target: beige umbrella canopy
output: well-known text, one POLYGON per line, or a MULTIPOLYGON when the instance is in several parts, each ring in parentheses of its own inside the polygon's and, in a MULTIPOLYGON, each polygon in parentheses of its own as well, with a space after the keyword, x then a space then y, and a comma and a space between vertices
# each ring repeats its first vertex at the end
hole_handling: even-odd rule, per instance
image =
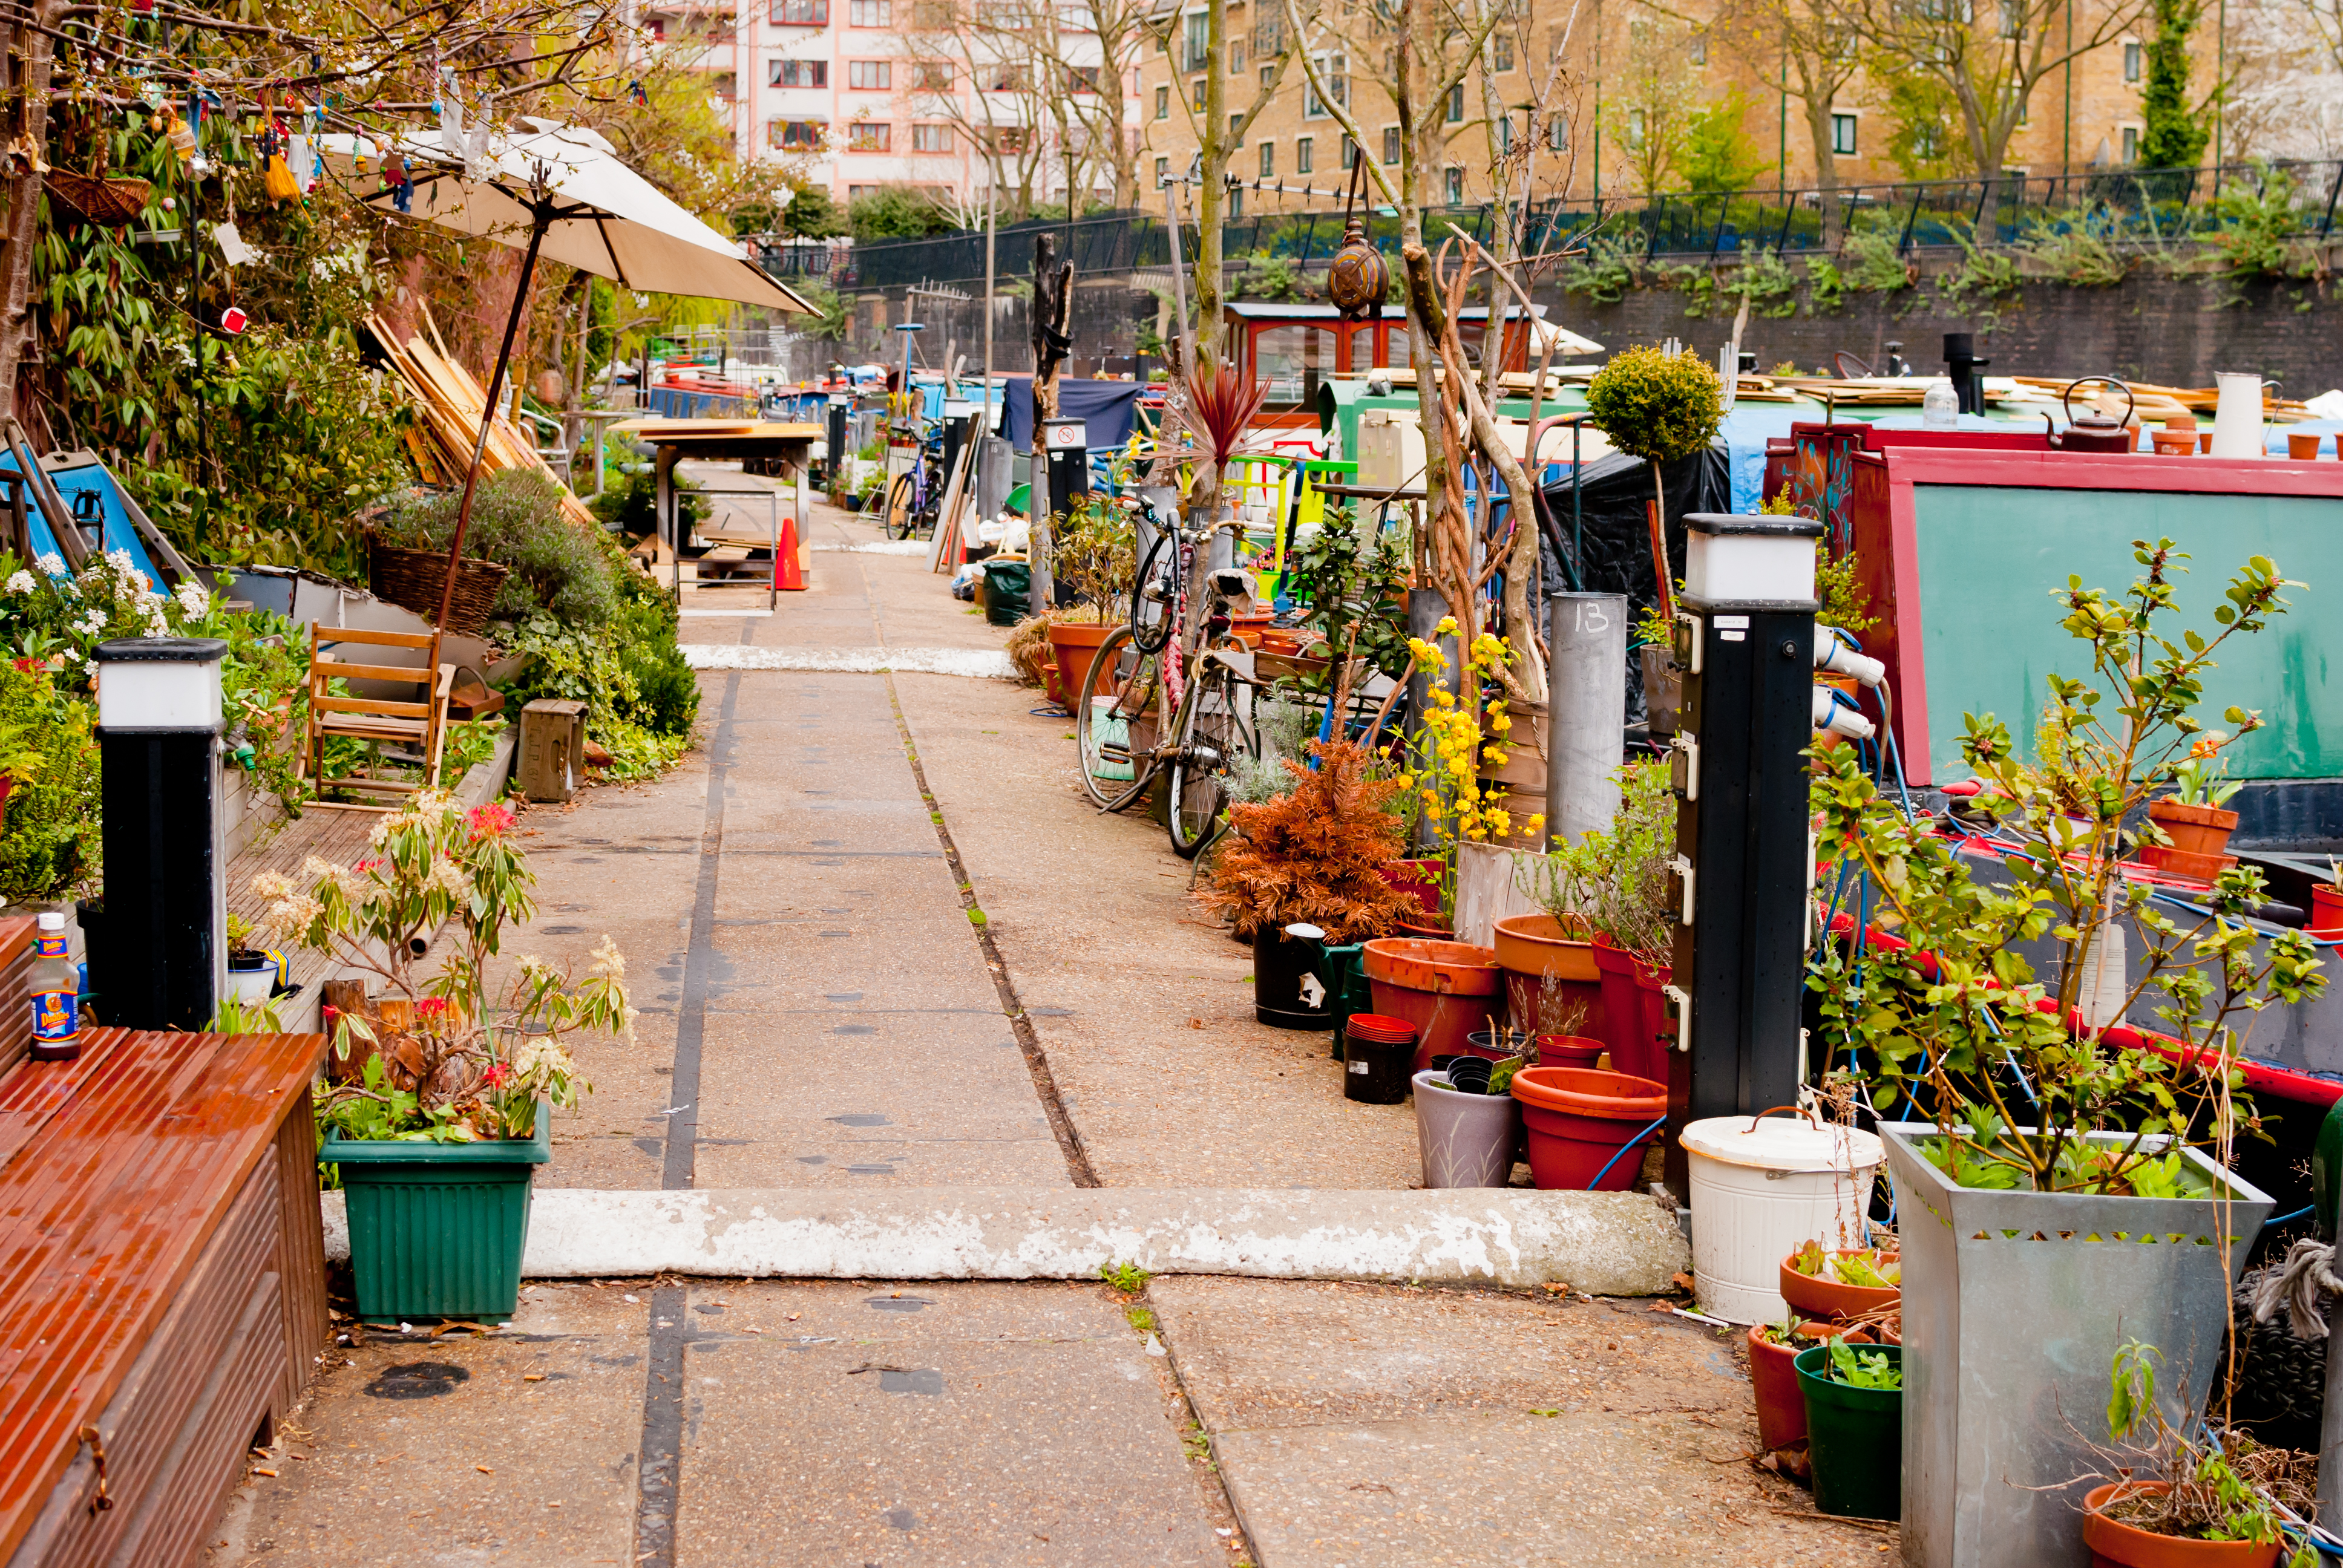
POLYGON ((395 152, 415 187, 407 216, 524 251, 522 271, 488 387, 490 394, 458 510, 438 620, 446 623, 488 432, 537 261, 541 256, 602 276, 637 292, 719 298, 791 313, 814 314, 813 308, 746 257, 740 246, 682 208, 621 161, 608 142, 591 130, 537 121, 528 134, 482 138, 454 153, 439 138, 417 135, 381 139, 343 135, 321 138, 323 162, 364 201, 396 210, 395 192, 380 180, 386 161, 395 152))

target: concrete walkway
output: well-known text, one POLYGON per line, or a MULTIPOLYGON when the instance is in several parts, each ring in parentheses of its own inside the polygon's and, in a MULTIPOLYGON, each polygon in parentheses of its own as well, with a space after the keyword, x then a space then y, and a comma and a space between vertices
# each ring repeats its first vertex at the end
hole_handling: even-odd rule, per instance
MULTIPOLYGON (((1727 1338, 1644 1301, 1600 1300, 1555 1279, 1513 1290, 1163 1276, 1128 1294, 1104 1283, 718 1278, 538 1279, 501 1332, 353 1332, 215 1533, 214 1564, 1255 1564, 1262 1568, 1568 1562, 1881 1563, 1893 1530, 1814 1518, 1805 1494, 1740 1462, 1755 1442, 1748 1390, 1727 1338)), ((608 931, 628 956, 642 1014, 637 1040, 580 1050, 596 1091, 580 1116, 560 1120, 540 1188, 708 1194, 799 1190, 791 1212, 920 1206, 938 1189, 1009 1191, 1029 1204, 1096 1185, 1169 1195, 1236 1188, 1398 1192, 1417 1180, 1412 1112, 1346 1102, 1323 1037, 1266 1030, 1251 1020, 1250 955, 1201 914, 1159 828, 1092 811, 1079 792, 1066 727, 1032 690, 977 674, 913 672, 872 650, 998 656, 1003 635, 950 598, 920 557, 869 550, 875 528, 818 506, 811 586, 769 618, 694 618, 687 640, 740 650, 731 668, 703 673, 702 746, 655 785, 603 789, 521 818, 544 912, 508 951, 580 956, 608 931)))

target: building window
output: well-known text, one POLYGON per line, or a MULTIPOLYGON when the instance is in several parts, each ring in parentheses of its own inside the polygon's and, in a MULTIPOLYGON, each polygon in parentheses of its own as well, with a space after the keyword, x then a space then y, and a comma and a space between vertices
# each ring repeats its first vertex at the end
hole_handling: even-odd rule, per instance
POLYGON ((1154 117, 1158 120, 1169 120, 1170 88, 1166 85, 1158 85, 1155 94, 1155 109, 1154 117))
POLYGON ((1259 69, 1260 92, 1265 95, 1272 92, 1276 77, 1276 69, 1274 65, 1261 65, 1259 69))
POLYGON ((854 90, 891 90, 891 66, 889 61, 850 61, 849 65, 848 86, 854 90))
POLYGON ((2139 128, 2135 126, 2124 126, 2121 132, 2121 161, 2126 165, 2135 164, 2138 158, 2139 128))
POLYGON ((1445 200, 1449 206, 1457 206, 1463 205, 1465 200, 1464 172, 1461 167, 1450 166, 1444 172, 1445 200))
POLYGON ((1264 141, 1259 145, 1259 177, 1265 179, 1272 177, 1275 173, 1274 141, 1264 141))
POLYGON ((1228 45, 1229 74, 1232 77, 1242 75, 1245 68, 1245 45, 1241 38, 1228 45))
POLYGON ((1835 156, 1855 156, 1857 151, 1857 116, 1853 114, 1834 113, 1831 116, 1832 151, 1835 156))
POLYGON ((1462 124, 1464 117, 1464 97, 1463 85, 1461 82, 1451 88, 1448 100, 1446 119, 1448 124, 1462 124))
POLYGON ((827 26, 830 22, 830 0, 772 0, 769 14, 770 20, 774 25, 827 26))
MULTIPOLYGON (((1318 71, 1335 104, 1347 106, 1347 59, 1340 54, 1319 56, 1316 62, 1318 71)), ((1325 104, 1319 99, 1314 86, 1305 78, 1303 95, 1303 113, 1305 118, 1325 117, 1329 112, 1325 104)))
POLYGON ((951 127, 942 124, 914 124, 911 127, 910 149, 916 153, 945 153, 950 150, 951 127))
POLYGON ((848 151, 860 153, 883 153, 890 151, 891 127, 888 123, 854 123, 849 126, 848 151))
POLYGON ((1242 219, 1244 192, 1241 186, 1230 188, 1228 195, 1228 216, 1231 220, 1242 219))
POLYGON ((1098 93, 1101 76, 1101 67, 1096 65, 1068 66, 1069 89, 1075 95, 1094 95, 1098 93))
POLYGON ((1341 167, 1346 173, 1354 167, 1358 159, 1358 145, 1346 134, 1342 137, 1341 151, 1341 167))
POLYGON ((2123 79, 2127 83, 2139 83, 2143 75, 2143 49, 2141 45, 2136 42, 2127 42, 2123 45, 2123 79))
POLYGON ((1002 126, 995 131, 993 138, 996 151, 1002 154, 1022 155, 1027 149, 1027 128, 1022 126, 1002 126))
POLYGON ((1688 52, 1691 65, 1704 67, 1708 63, 1708 38, 1704 32, 1694 33, 1689 42, 1688 52))
POLYGON ((1169 172, 1169 157, 1160 156, 1155 159, 1154 166, 1156 188, 1161 189, 1168 179, 1169 172))
POLYGON ((892 25, 891 7, 893 0, 849 0, 849 24, 856 27, 884 28, 892 25))
POLYGON ((850 185, 848 188, 848 199, 850 204, 879 194, 882 187, 870 185, 850 185))
POLYGON ((913 0, 913 26, 919 31, 938 32, 952 29, 958 19, 954 0, 913 0))
POLYGON ((1308 175, 1314 172, 1313 138, 1305 136, 1296 140, 1295 170, 1298 174, 1308 175))
POLYGON ((1185 16, 1183 25, 1183 69, 1191 72, 1208 68, 1210 64, 1209 43, 1209 15, 1200 12, 1185 16))
POLYGON ((954 73, 950 64, 940 62, 920 62, 910 65, 910 85, 914 90, 937 93, 950 93, 952 87, 954 73))
POLYGON ((1498 31, 1491 35, 1491 55, 1493 69, 1500 75, 1514 70, 1514 45, 1512 35, 1498 31))
POLYGON ((1398 126, 1387 126, 1383 131, 1383 151, 1382 161, 1386 166, 1397 166, 1401 160, 1401 132, 1398 126))
POLYGON ((1192 104, 1194 110, 1201 113, 1206 108, 1207 85, 1206 79, 1198 77, 1192 83, 1192 104))
POLYGON ((828 85, 828 61, 772 60, 769 62, 769 86, 825 88, 828 85))
POLYGON ((1245 116, 1241 113, 1232 113, 1229 116, 1229 136, 1232 141, 1235 141, 1240 136, 1245 116))
POLYGON ((822 149, 827 123, 816 120, 788 120, 777 119, 768 122, 768 146, 774 149, 787 151, 818 152, 822 149))
POLYGON ((1021 92, 1027 90, 1030 79, 1026 66, 1021 64, 999 64, 994 66, 988 80, 987 91, 996 92, 1021 92))

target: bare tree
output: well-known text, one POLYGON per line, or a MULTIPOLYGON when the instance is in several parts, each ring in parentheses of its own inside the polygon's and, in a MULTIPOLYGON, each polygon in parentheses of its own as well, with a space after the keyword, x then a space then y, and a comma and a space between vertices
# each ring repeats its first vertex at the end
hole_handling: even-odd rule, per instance
MULTIPOLYGON (((1229 0, 1208 0, 1201 63, 1206 95, 1201 107, 1183 95, 1181 104, 1194 131, 1199 152, 1199 183, 1194 186, 1199 249, 1192 266, 1196 315, 1192 325, 1198 369, 1218 363, 1223 353, 1224 248, 1222 232, 1231 161, 1261 113, 1272 101, 1293 55, 1299 30, 1282 39, 1248 108, 1232 113, 1229 107, 1230 53, 1229 0)), ((1172 41, 1173 49, 1189 52, 1191 41, 1185 34, 1172 41)), ((1180 63, 1186 71, 1198 68, 1200 61, 1183 55, 1180 63)))

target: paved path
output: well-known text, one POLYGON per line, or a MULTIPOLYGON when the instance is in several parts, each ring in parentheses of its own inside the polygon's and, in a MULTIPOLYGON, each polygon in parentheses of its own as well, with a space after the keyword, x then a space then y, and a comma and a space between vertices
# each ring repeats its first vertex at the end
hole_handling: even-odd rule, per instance
MULTIPOLYGON (((1803 1518, 1805 1494, 1731 1462, 1755 1443, 1747 1388, 1723 1339, 1666 1313, 1555 1289, 1520 1292, 1167 1278, 1133 1295, 1096 1285, 700 1280, 537 1282, 502 1333, 359 1337, 334 1356, 275 1454, 246 1479, 214 1538, 214 1564, 1101 1564, 1412 1565, 1434 1563, 1883 1562, 1892 1533, 1803 1518)), ((596 1091, 581 1116, 558 1121, 546 1186, 594 1188, 1257 1187, 1406 1188, 1417 1175, 1412 1113, 1346 1102, 1322 1037, 1264 1030, 1251 1020, 1250 959, 1186 898, 1188 869, 1146 821, 1100 817, 1081 799, 1064 726, 1031 690, 992 678, 877 668, 874 648, 998 655, 1002 635, 951 600, 919 557, 842 548, 876 539, 869 525, 818 507, 812 586, 769 618, 693 618, 686 640, 741 648, 740 668, 703 673, 702 746, 657 784, 601 789, 521 818, 544 912, 511 951, 576 956, 609 932, 628 956, 642 1015, 637 1041, 580 1050, 596 1091)))

